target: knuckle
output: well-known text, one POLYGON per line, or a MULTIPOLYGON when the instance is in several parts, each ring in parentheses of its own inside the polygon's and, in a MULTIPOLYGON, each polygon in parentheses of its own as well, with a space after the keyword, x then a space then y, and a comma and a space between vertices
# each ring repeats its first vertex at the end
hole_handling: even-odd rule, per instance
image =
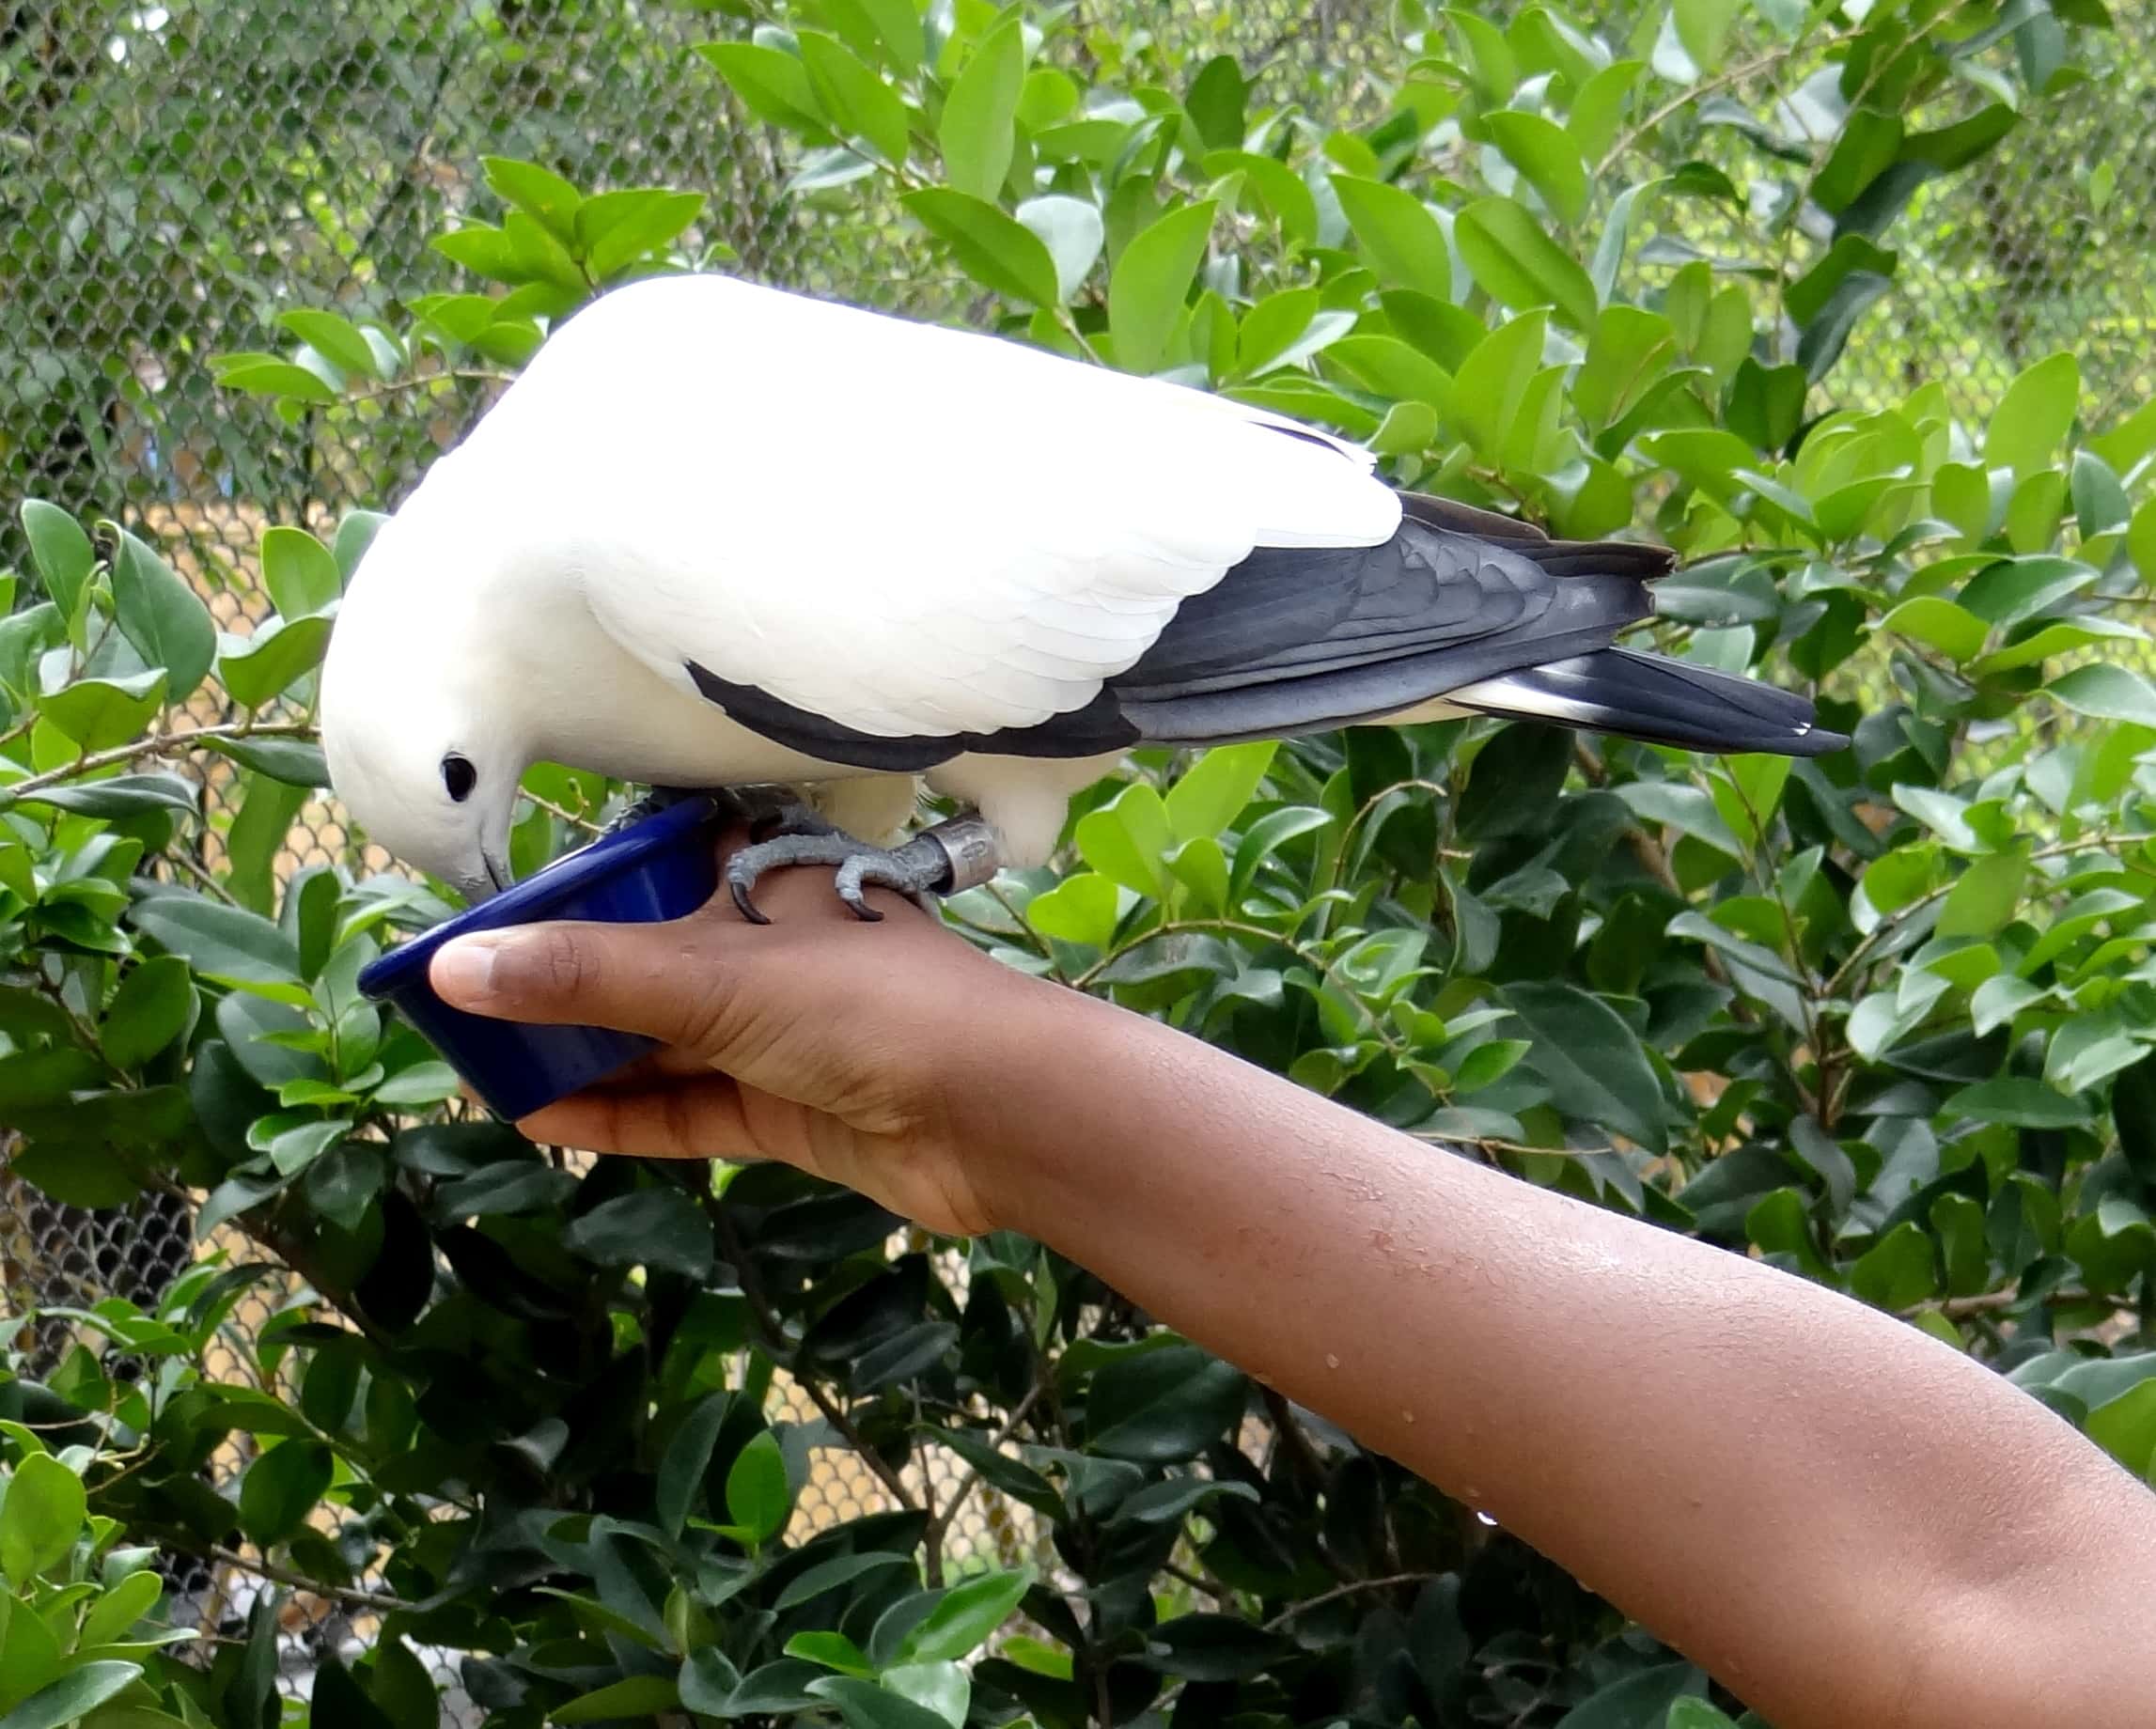
POLYGON ((541 974, 549 991, 558 996, 576 996, 591 990, 599 984, 597 958, 578 934, 565 929, 549 930, 539 956, 541 974))

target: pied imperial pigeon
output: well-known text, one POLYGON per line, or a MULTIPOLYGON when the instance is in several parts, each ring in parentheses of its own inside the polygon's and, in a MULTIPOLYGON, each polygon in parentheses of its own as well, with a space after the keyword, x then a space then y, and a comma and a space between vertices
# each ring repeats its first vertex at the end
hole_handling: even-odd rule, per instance
POLYGON ((321 682, 321 730, 335 789, 370 839, 478 900, 508 884, 508 835, 523 773, 542 759, 664 789, 794 788, 775 826, 728 861, 728 886, 750 917, 758 874, 780 864, 826 864, 857 912, 867 882, 925 897, 1047 861, 1070 798, 1135 745, 1193 746, 1471 714, 1533 719, 1704 752, 1817 755, 1842 747, 1801 695, 1611 644, 1648 612, 1670 553, 1640 543, 1559 541, 1512 518, 1394 490, 1360 446, 1283 417, 1168 382, 1127 376, 1006 341, 696 273, 647 280, 610 292, 572 318, 378 533, 341 606, 321 682), (889 850, 922 781, 969 812, 889 850))

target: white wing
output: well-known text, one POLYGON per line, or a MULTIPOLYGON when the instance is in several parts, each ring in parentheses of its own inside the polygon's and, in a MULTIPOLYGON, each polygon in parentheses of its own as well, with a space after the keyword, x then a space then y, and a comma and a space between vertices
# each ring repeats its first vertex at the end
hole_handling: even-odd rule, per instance
POLYGON ((1025 726, 1083 707, 1149 647, 1184 598, 1207 589, 1257 547, 1378 545, 1398 528, 1400 506, 1361 448, 1196 390, 1117 374, 1021 346, 699 275, 649 281, 607 296, 557 334, 451 462, 467 475, 513 475, 531 530, 577 560, 591 608, 626 648, 678 681, 687 662, 862 733, 897 738, 1025 726))

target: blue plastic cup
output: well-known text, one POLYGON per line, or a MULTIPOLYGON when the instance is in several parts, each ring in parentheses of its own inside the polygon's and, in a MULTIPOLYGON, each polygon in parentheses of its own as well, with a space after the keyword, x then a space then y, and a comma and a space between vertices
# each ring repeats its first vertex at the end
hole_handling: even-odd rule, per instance
POLYGON ((469 933, 548 921, 658 922, 682 917, 701 908, 714 894, 718 879, 716 842, 720 813, 713 799, 686 799, 567 855, 520 883, 382 956, 362 972, 358 985, 367 996, 391 1003, 441 1053, 493 1112, 514 1121, 609 1077, 655 1048, 657 1040, 609 1029, 577 1025, 531 1025, 465 1013, 442 1002, 429 981, 430 961, 444 943, 469 933))

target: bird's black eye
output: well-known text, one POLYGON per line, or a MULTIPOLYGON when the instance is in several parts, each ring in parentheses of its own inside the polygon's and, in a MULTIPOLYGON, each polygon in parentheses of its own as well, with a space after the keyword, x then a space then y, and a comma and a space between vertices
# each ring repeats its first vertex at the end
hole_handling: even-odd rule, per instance
POLYGON ((444 757, 441 764, 441 771, 445 787, 453 802, 461 802, 467 799, 476 786, 477 772, 472 764, 461 755, 451 754, 444 757))

